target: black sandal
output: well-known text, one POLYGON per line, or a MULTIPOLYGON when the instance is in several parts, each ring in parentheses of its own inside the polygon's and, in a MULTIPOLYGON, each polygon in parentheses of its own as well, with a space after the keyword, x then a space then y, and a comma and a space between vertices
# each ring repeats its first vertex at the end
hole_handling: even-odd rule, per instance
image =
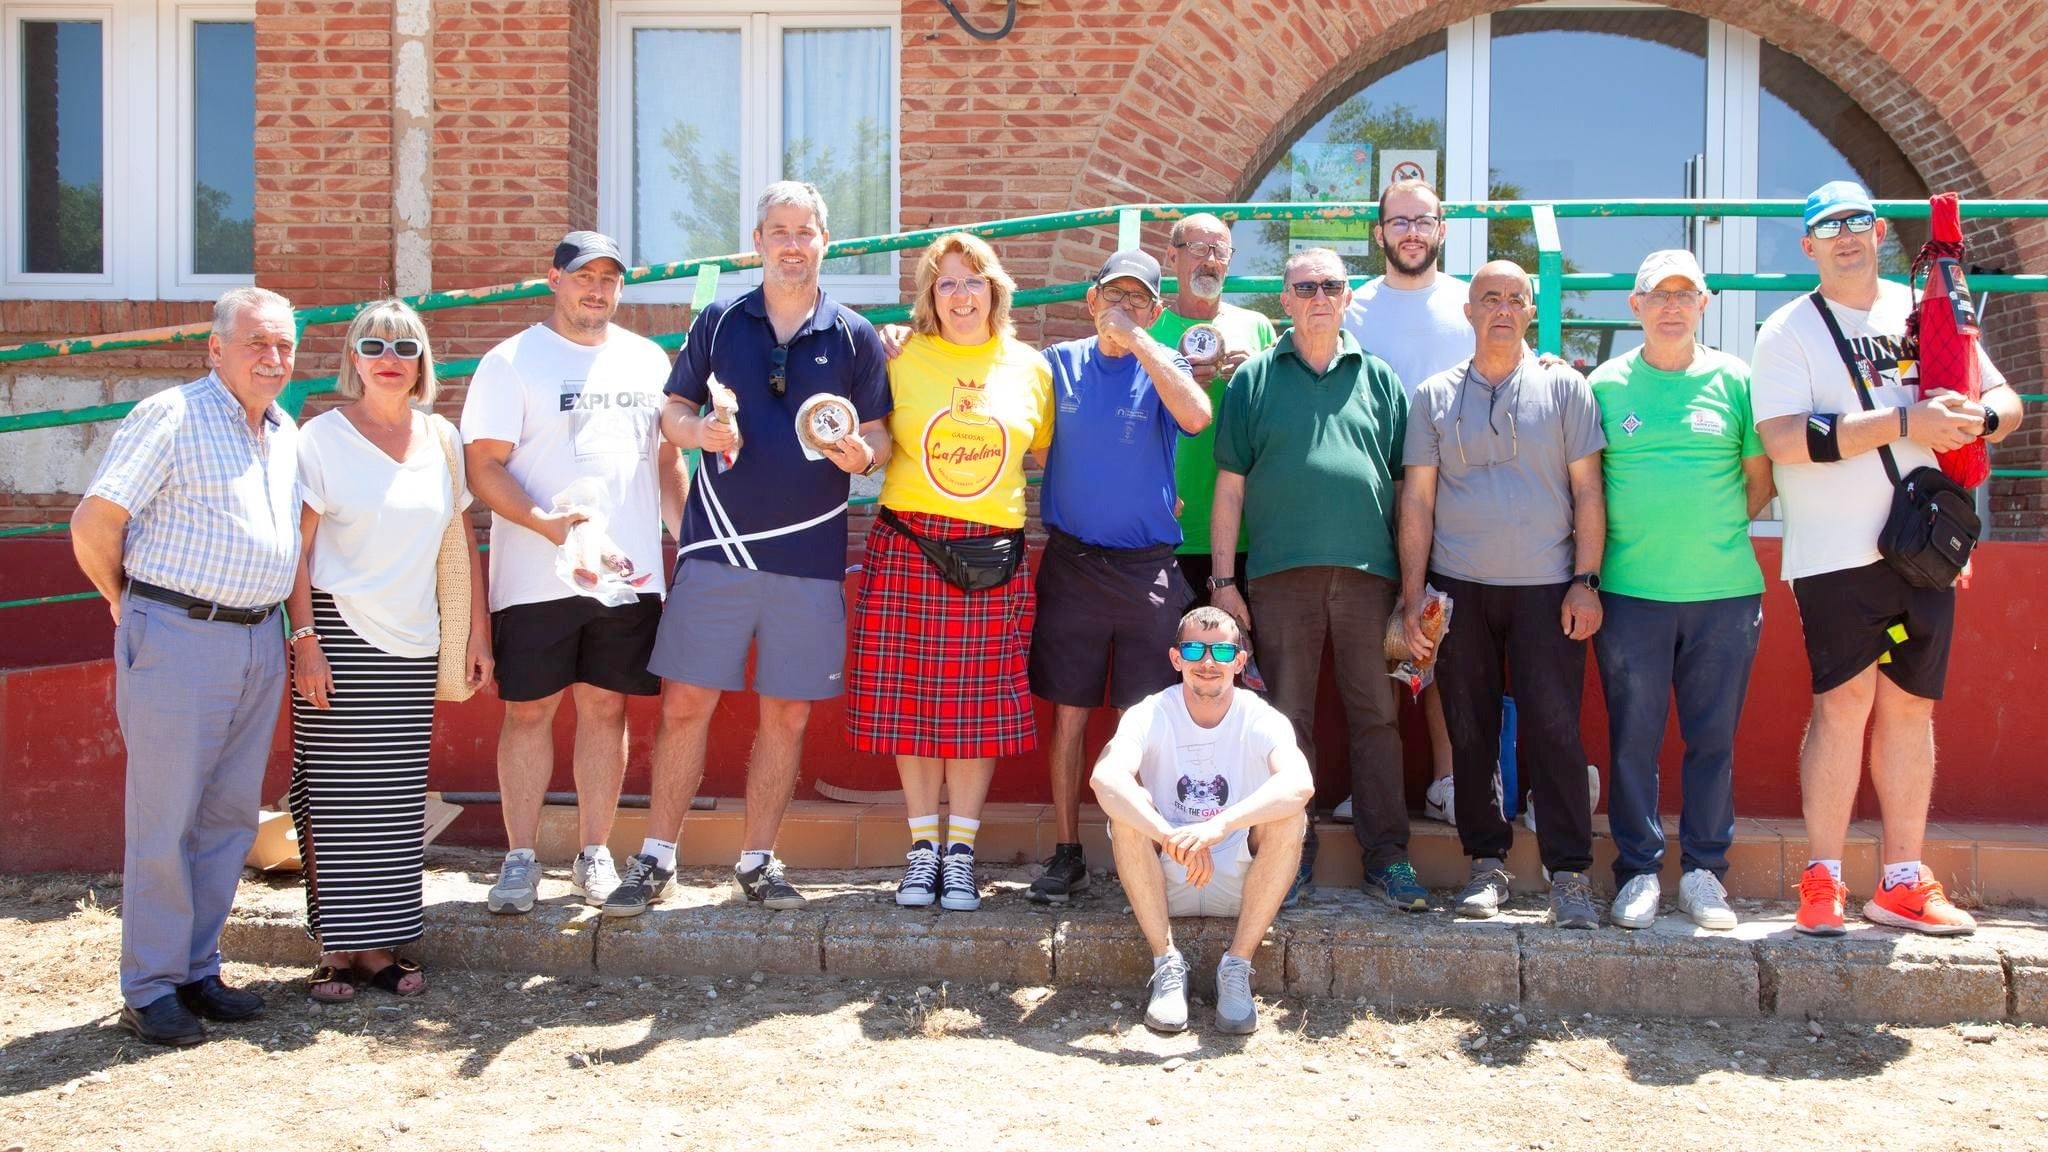
POLYGON ((422 994, 427 989, 424 981, 410 991, 401 991, 400 985, 404 978, 410 975, 423 973, 423 968, 417 963, 399 956, 393 961, 367 977, 369 984, 399 997, 408 997, 422 994))
POLYGON ((356 997, 359 984, 356 972, 351 968, 322 964, 310 974, 308 998, 318 1003, 329 1004, 350 1004, 356 997), (337 984, 345 986, 347 990, 346 994, 322 993, 316 990, 325 984, 337 984))

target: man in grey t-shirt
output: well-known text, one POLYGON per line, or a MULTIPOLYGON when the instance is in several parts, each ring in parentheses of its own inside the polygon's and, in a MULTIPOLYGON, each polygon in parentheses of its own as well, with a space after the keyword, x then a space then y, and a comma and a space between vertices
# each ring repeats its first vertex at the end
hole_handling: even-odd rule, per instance
POLYGON ((1404 482, 1398 518, 1404 627, 1411 650, 1424 657, 1433 651, 1453 753, 1458 831, 1472 864, 1470 880, 1456 900, 1460 916, 1492 917, 1507 898, 1509 877, 1503 866, 1513 834, 1497 803, 1496 770, 1504 684, 1511 664, 1519 716, 1520 759, 1536 800, 1541 858, 1552 879, 1551 918, 1560 927, 1593 928, 1599 923, 1585 872, 1591 864, 1591 801, 1584 787, 1579 719, 1587 641, 1601 624, 1598 578, 1606 534, 1600 454, 1605 442, 1591 389, 1577 371, 1542 365, 1524 342, 1534 311, 1529 277, 1511 261, 1484 265, 1471 281, 1467 310, 1476 334, 1473 359, 1424 381, 1414 397, 1404 450, 1404 482), (1425 582, 1453 598, 1452 626, 1438 648, 1420 628, 1425 582))

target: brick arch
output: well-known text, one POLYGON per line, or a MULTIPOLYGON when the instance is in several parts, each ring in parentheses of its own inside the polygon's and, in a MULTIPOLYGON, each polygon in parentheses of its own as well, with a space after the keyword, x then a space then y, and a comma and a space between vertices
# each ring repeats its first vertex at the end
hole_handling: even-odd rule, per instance
MULTIPOLYGON (((1477 15, 1515 6, 1510 0, 1388 0, 1331 9, 1307 0, 1217 0, 1211 3, 1157 6, 1148 47, 1133 60, 1072 176, 1070 204, 1157 200, 1227 200, 1243 197, 1300 133, 1361 86, 1373 67, 1424 36, 1477 15)), ((2048 198, 2048 137, 2032 129, 2048 94, 2048 13, 2039 5, 1916 0, 1669 0, 1667 6, 1728 22, 1802 59, 1870 115, 1931 188, 2006 198, 2048 198)), ((2048 331, 2048 302, 2007 296, 1985 317, 1994 355, 2015 382, 2039 381, 2045 362, 2040 332, 2048 331)), ((2014 271, 2048 268, 2048 223, 2014 221, 1972 226, 1973 261, 2014 271)), ((2048 482, 2002 480, 1993 495, 1999 525, 2037 532, 2048 527, 2048 482)), ((1114 239, 1098 231, 1063 234, 1053 243, 1044 271, 1053 279, 1078 279, 1098 264, 1114 239)), ((2014 464, 2038 467, 2048 436, 2027 428, 2001 457, 2014 464)), ((1068 334, 1079 314, 1062 308, 1046 318, 1047 335, 1068 334)))

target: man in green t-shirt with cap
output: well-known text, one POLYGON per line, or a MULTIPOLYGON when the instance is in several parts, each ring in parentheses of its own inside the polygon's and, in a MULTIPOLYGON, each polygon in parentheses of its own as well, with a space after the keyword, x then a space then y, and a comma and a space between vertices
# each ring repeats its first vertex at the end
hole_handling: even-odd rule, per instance
POLYGON ((1734 741, 1759 636, 1763 580, 1749 537, 1749 523, 1773 496, 1772 470, 1752 421, 1748 367, 1742 360, 1696 343, 1695 335, 1708 303, 1707 283, 1689 250, 1660 250, 1643 259, 1629 303, 1644 332, 1644 345, 1600 366, 1589 376, 1605 434, 1606 543, 1600 590, 1605 622, 1593 638, 1607 705, 1612 760, 1608 798, 1617 892, 1608 916, 1618 927, 1647 928, 1657 917, 1666 838, 1658 815, 1659 753, 1673 694, 1684 743, 1679 908, 1702 928, 1725 930, 1737 925, 1721 882, 1734 829, 1732 778, 1734 741))

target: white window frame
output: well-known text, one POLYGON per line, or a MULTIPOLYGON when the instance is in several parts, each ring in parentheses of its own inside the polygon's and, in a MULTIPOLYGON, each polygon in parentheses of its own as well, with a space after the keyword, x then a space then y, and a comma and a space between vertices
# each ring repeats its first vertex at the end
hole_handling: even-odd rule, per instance
MULTIPOLYGON (((640 29, 739 29, 743 58, 740 101, 740 250, 750 250, 753 206, 765 184, 781 177, 783 60, 782 35, 785 31, 818 28, 886 28, 890 34, 889 130, 892 152, 889 223, 892 231, 901 217, 901 4, 888 0, 610 0, 603 15, 601 72, 607 77, 600 96, 599 229, 618 239, 636 265, 728 253, 641 253, 632 250, 633 110, 633 34, 640 29)), ((896 304, 901 296, 898 254, 890 253, 888 271, 872 275, 825 274, 822 285, 834 297, 847 304, 896 304)), ((629 287, 624 298, 634 303, 677 303, 691 300, 694 280, 679 280, 629 287)), ((742 294, 761 282, 758 269, 722 274, 718 294, 722 299, 742 294)), ((842 240, 855 237, 838 228, 833 234, 842 240)))
POLYGON ((19 4, 0 1, 0 72, 8 79, 0 85, 0 247, 0 299, 105 300, 211 300, 225 288, 254 282, 254 275, 193 277, 182 273, 190 265, 190 41, 179 34, 187 17, 254 20, 254 9, 247 4, 181 3, 177 0, 47 0, 19 4), (15 71, 20 55, 20 24, 25 20, 95 20, 103 23, 103 271, 96 276, 21 272, 25 257, 22 95, 15 71))
POLYGON ((167 47, 163 58, 175 60, 175 68, 160 70, 158 98, 158 138, 162 143, 156 167, 158 181, 157 258, 158 282, 156 297, 167 300, 211 300, 232 287, 253 283, 253 274, 200 274, 193 272, 196 109, 194 87, 196 74, 194 25, 211 22, 255 22, 256 14, 253 5, 209 3, 170 4, 160 10, 161 43, 167 47))

